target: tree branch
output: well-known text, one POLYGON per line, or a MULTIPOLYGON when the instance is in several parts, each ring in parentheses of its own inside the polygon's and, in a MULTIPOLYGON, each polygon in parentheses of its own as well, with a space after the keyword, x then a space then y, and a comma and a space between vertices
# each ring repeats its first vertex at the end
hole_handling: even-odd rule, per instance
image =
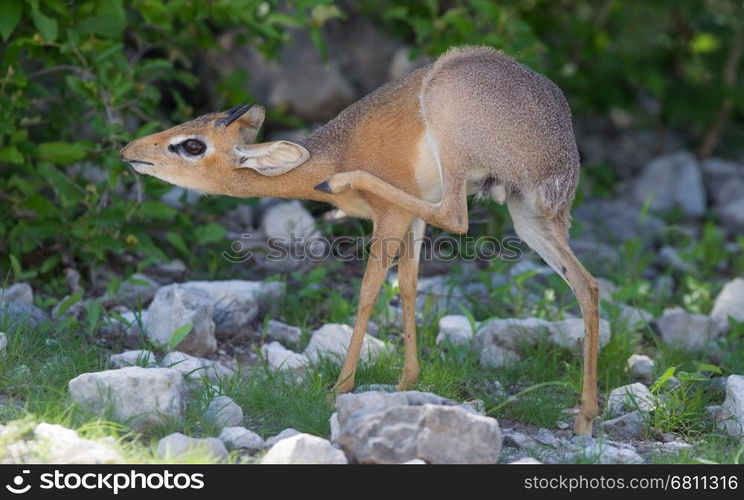
MULTIPOLYGON (((715 119, 706 132, 697 155, 701 159, 705 159, 713 152, 719 143, 734 104, 732 97, 728 94, 722 101, 715 119)), ((736 28, 734 39, 732 43, 722 75, 722 81, 727 90, 733 90, 736 84, 737 69, 744 50, 744 24, 739 23, 736 28)))

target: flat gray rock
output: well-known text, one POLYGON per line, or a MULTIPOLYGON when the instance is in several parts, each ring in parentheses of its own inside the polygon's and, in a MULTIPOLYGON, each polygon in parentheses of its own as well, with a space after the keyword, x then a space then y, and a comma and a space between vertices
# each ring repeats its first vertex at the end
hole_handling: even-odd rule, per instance
POLYGON ((656 407, 656 400, 653 395, 646 386, 640 383, 629 384, 612 390, 608 398, 606 410, 609 415, 613 417, 617 417, 634 410, 647 411, 653 411, 656 407))
POLYGON ((341 394, 337 396, 335 404, 338 415, 339 424, 343 427, 352 413, 361 410, 380 410, 398 406, 421 406, 426 404, 430 404, 448 406, 459 406, 459 403, 428 392, 412 391, 391 392, 383 391, 368 391, 368 392, 345 394, 341 394))
POLYGON ((0 303, 0 317, 3 317, 7 323, 9 329, 22 325, 26 325, 32 328, 37 328, 50 321, 49 315, 41 309, 35 306, 17 302, 11 302, 3 300, 0 303))
POLYGON ((154 354, 148 350, 130 350, 120 353, 111 355, 109 359, 110 363, 113 368, 122 368, 130 366, 134 366, 153 367, 157 365, 157 362, 154 354))
POLYGON ((28 283, 20 282, 21 283, 16 283, 7 288, 0 287, 0 301, 10 302, 24 306, 33 306, 33 292, 32 288, 28 283))
POLYGON ((600 442, 596 442, 585 447, 579 454, 587 458, 594 460, 600 464, 643 464, 644 460, 636 451, 629 447, 621 447, 606 443, 600 442))
POLYGON ((269 320, 266 325, 264 332, 268 336, 284 345, 295 347, 299 345, 302 331, 300 327, 290 325, 274 320, 269 320))
POLYGON ((182 419, 185 409, 186 385, 180 371, 164 368, 127 367, 119 369, 82 374, 70 381, 68 385, 72 400, 100 415, 109 410, 113 419, 131 426, 135 430, 147 430, 153 426, 182 419))
POLYGON ((633 198, 637 204, 643 205, 650 197, 651 201, 650 208, 655 211, 663 212, 678 208, 686 215, 693 216, 701 216, 706 210, 706 195, 703 183, 700 165, 695 157, 691 153, 683 151, 665 155, 654 159, 645 167, 640 177, 636 179, 633 191, 633 198))
POLYGON ((232 399, 226 396, 218 396, 210 402, 205 414, 205 419, 222 428, 229 427, 235 427, 241 425, 243 422, 244 415, 241 407, 235 403, 232 399))
POLYGON ((260 464, 346 464, 348 461, 344 453, 340 450, 334 447, 329 441, 319 437, 306 434, 300 433, 293 436, 280 440, 273 445, 262 459, 260 464))
POLYGON ((229 368, 216 361, 189 355, 179 351, 173 351, 164 356, 161 362, 161 367, 171 368, 182 373, 186 380, 190 382, 201 382, 205 379, 213 383, 218 383, 235 376, 235 372, 229 368))
POLYGON ((652 379, 655 366, 655 361, 646 355, 632 354, 627 361, 627 369, 634 378, 644 380, 652 379))
POLYGON ((197 290, 207 296, 213 311, 213 319, 215 326, 215 334, 219 337, 231 337, 240 335, 251 329, 252 324, 261 314, 269 309, 285 295, 285 284, 274 281, 218 280, 216 281, 189 281, 180 285, 193 290, 197 290))
POLYGON ((282 431, 278 434, 274 436, 268 438, 265 443, 265 444, 268 449, 278 442, 284 439, 300 434, 300 432, 293 428, 287 428, 282 431))
POLYGON ((608 420, 601 423, 600 428, 610 437, 614 439, 642 439, 645 423, 641 414, 637 410, 620 416, 614 419, 608 420))
MULTIPOLYGON (((309 343, 304 352, 305 356, 312 362, 316 362, 322 357, 338 360, 340 363, 345 358, 353 332, 350 326, 342 324, 326 324, 319 329, 313 332, 309 343)), ((389 349, 384 342, 366 333, 362 345, 360 360, 364 361, 373 362, 389 349)))
POLYGON ((297 353, 287 349, 278 342, 274 341, 261 347, 261 351, 267 362, 269 369, 273 371, 290 371, 298 374, 302 374, 307 370, 310 360, 303 354, 297 353))
POLYGON ((726 397, 724 401, 716 415, 717 428, 734 438, 744 438, 744 376, 740 375, 732 375, 727 378, 726 387, 726 397))
POLYGON ((201 356, 216 351, 215 324, 213 320, 213 301, 207 293, 181 284, 172 284, 159 289, 148 309, 144 325, 146 336, 156 345, 173 347, 171 339, 178 328, 190 324, 192 329, 177 346, 178 350, 197 356, 201 356))
POLYGON ((660 334, 662 341, 668 346, 689 351, 697 351, 705 349, 711 345, 711 341, 717 337, 720 331, 714 319, 705 315, 689 313, 679 307, 665 309, 660 317, 656 319, 654 323, 660 334))
POLYGON ((21 421, 17 421, 0 428, 0 434, 4 439, 4 450, 2 463, 10 463, 27 464, 31 463, 62 464, 113 464, 122 463, 124 459, 116 448, 116 441, 111 437, 98 440, 87 439, 80 437, 76 431, 59 425, 42 422, 35 425, 32 429, 28 429, 28 424, 21 421))
POLYGON ((711 312, 711 316, 718 324, 719 330, 724 331, 728 331, 729 327, 729 318, 732 318, 739 322, 744 321, 744 278, 737 278, 726 283, 726 284, 716 298, 711 312))
POLYGON ((152 300, 160 287, 159 283, 148 276, 141 273, 136 273, 120 283, 117 291, 111 295, 106 294, 105 298, 111 299, 132 309, 144 306, 152 300))
POLYGON ((228 455, 227 449, 221 440, 212 437, 206 438, 194 438, 177 432, 169 435, 159 440, 157 448, 159 457, 165 459, 170 459, 177 458, 189 453, 193 453, 198 454, 203 453, 207 453, 220 460, 226 459, 228 455))
POLYGON ((736 199, 728 202, 723 205, 718 209, 718 213, 725 228, 736 235, 744 232, 744 199, 736 199))
POLYGON ((436 341, 437 345, 449 342, 455 344, 466 344, 470 342, 474 339, 474 331, 470 321, 465 315, 444 315, 439 322, 439 332, 436 341))
POLYGON ((244 427, 236 426, 232 427, 226 427, 222 429, 219 438, 230 449, 238 449, 246 451, 250 453, 254 453, 263 449, 266 445, 264 440, 257 434, 244 427))
MULTIPOLYGON (((575 353, 582 353, 583 345, 585 335, 584 322, 582 318, 574 318, 550 323, 550 335, 547 339, 554 344, 569 350, 575 353)), ((601 349, 609 342, 611 336, 610 325, 608 321, 604 319, 599 319, 599 345, 601 349)))
POLYGON ((401 463, 418 458, 430 463, 497 463, 501 449, 502 437, 496 420, 469 412, 460 407, 426 404, 419 406, 395 406, 380 410, 359 410, 351 414, 341 428, 339 439, 340 446, 360 463, 401 463))
POLYGON ((582 204, 573 211, 576 220, 574 224, 580 228, 582 238, 601 241, 607 241, 611 243, 621 243, 629 239, 640 238, 646 246, 661 234, 665 226, 663 221, 652 215, 642 215, 639 207, 621 200, 595 200, 582 204))

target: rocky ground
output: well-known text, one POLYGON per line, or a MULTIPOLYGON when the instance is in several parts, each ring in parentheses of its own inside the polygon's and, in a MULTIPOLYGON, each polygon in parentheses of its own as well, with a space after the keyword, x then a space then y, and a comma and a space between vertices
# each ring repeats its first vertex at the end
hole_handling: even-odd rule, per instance
MULTIPOLYGON (((422 379, 421 390, 395 393, 392 385, 360 386, 357 393, 338 397, 333 408, 317 400, 320 434, 287 428, 273 435, 266 432, 284 419, 266 423, 266 414, 238 399, 247 382, 266 392, 279 385, 304 389, 320 380, 316 400, 324 395, 352 336, 350 324, 328 323, 310 328, 275 320, 276 304, 288 301, 294 292, 283 281, 182 281, 185 271, 175 262, 136 275, 100 297, 64 298, 49 313, 35 305, 32 287, 19 282, 2 291, 3 415, 26 418, 5 418, 0 433, 0 460, 7 463, 47 462, 220 461, 255 463, 646 463, 654 461, 708 460, 695 441, 702 431, 733 444, 744 438, 744 378, 741 367, 725 360, 724 351, 742 352, 740 322, 744 320, 744 278, 731 279, 722 286, 707 314, 678 307, 662 307, 658 315, 625 302, 617 285, 603 278, 600 347, 624 353, 624 359, 613 359, 614 368, 628 384, 603 387, 603 414, 596 420, 594 437, 573 437, 571 422, 577 408, 578 376, 565 376, 560 359, 578 368, 584 328, 576 310, 541 298, 553 285, 549 268, 526 258, 507 268, 510 278, 463 267, 454 283, 446 274, 421 278, 418 319, 424 340, 424 360, 436 360, 443 372, 422 379), (86 371, 73 366, 59 403, 81 414, 77 422, 116 422, 118 433, 92 435, 45 420, 18 388, 45 369, 56 370, 60 360, 48 354, 42 366, 24 359, 22 337, 36 331, 47 348, 78 342, 96 351, 98 370, 86 371), (475 317, 467 307, 494 296, 494 288, 531 303, 520 317, 475 317), (544 362, 538 358, 553 351, 565 356, 539 368, 558 373, 556 381, 512 377, 515 367, 544 362), (553 418, 543 418, 557 396, 546 390, 531 398, 530 391, 553 384, 560 390, 570 387, 553 418), (457 363, 471 364, 477 383, 441 374, 457 363), (435 394, 437 389, 460 396, 459 400, 435 394), (696 361, 697 371, 674 370, 696 361), (616 345, 635 339, 624 352, 616 345), (522 280, 536 283, 532 289, 520 286, 522 280)), ((391 383, 399 368, 399 305, 394 294, 378 313, 364 341, 361 380, 391 383)), ((663 224, 652 215, 638 218, 630 201, 584 203, 577 211, 578 223, 590 228, 609 210, 626 220, 604 219, 617 227, 610 236, 627 239, 644 233, 646 245, 663 224)), ((275 236, 313 219, 298 202, 272 205, 264 214, 275 236)), ((660 165, 698 164, 683 154, 652 161, 632 192, 645 201, 644 179, 659 175, 660 165)), ((672 268, 691 266, 672 246, 662 246, 655 257, 672 268)), ((577 250, 588 244, 599 258, 590 229, 577 240, 577 250)), ((670 198, 687 204, 690 199, 671 189, 670 198)), ((665 276, 646 270, 650 277, 663 282, 665 276)), ((680 208, 700 212, 700 205, 680 208)))

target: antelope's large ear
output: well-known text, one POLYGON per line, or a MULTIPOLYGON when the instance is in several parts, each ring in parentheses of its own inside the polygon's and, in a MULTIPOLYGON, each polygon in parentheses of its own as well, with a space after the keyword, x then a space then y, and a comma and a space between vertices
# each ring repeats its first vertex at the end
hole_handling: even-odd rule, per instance
POLYGON ((243 115, 237 121, 242 139, 246 144, 250 144, 254 142, 261 126, 265 118, 265 110, 262 106, 254 105, 243 115))
POLYGON ((250 168, 265 176, 279 176, 297 167, 306 161, 310 155, 308 151, 301 145, 291 142, 283 140, 246 146, 240 146, 236 148, 239 161, 237 168, 250 168))

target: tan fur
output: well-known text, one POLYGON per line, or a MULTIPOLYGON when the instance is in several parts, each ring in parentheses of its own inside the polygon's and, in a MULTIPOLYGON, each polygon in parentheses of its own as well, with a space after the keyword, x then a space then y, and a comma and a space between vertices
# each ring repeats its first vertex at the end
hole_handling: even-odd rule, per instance
POLYGON ((400 251, 399 283, 404 312, 405 366, 398 388, 403 390, 417 383, 419 371, 416 349, 414 311, 420 239, 426 223, 458 233, 468 229, 467 196, 476 192, 508 205, 517 233, 563 277, 575 293, 585 317, 584 383, 581 409, 574 428, 578 434, 589 434, 597 409, 596 386, 598 319, 596 282, 576 259, 567 243, 569 212, 578 179, 579 162, 568 105, 557 85, 502 53, 487 47, 463 47, 450 50, 434 63, 386 85, 352 105, 301 143, 251 145, 263 119, 263 108, 256 107, 227 127, 214 126, 223 114, 206 115, 161 133, 138 139, 122 150, 122 157, 140 171, 173 183, 202 191, 240 197, 266 196, 320 200, 332 203, 350 215, 373 219, 375 241, 395 239, 398 243, 384 249, 374 241, 362 285, 353 336, 334 391, 351 391, 369 316, 395 252, 400 251), (199 159, 185 158, 166 149, 170 140, 193 136, 203 138, 211 149, 199 159), (252 151, 260 159, 246 158, 245 151, 252 151), (137 159, 154 165, 137 164, 137 159))

